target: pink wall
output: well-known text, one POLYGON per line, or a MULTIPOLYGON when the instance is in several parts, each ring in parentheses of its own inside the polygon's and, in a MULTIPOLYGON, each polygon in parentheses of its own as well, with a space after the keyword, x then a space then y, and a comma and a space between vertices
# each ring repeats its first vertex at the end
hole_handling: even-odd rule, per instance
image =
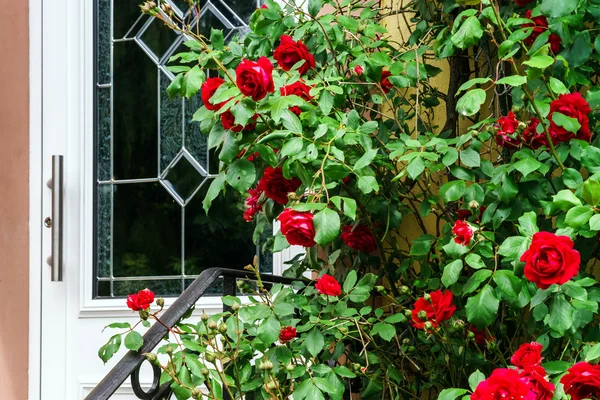
POLYGON ((0 5, 3 15, 0 31, 0 131, 0 344, 0 390, 2 399, 27 400, 28 366, 28 306, 29 242, 28 222, 29 194, 29 85, 28 0, 0 0, 0 5))

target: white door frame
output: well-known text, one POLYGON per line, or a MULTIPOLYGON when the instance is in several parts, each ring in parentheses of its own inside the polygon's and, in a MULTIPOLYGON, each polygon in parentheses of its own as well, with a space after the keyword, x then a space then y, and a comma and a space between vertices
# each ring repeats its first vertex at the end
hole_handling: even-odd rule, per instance
MULTIPOLYGON (((66 360, 42 360, 42 343, 51 344, 54 355, 66 354, 67 345, 68 317, 88 318, 109 316, 117 319, 122 315, 130 315, 121 299, 92 300, 92 268, 79 268, 93 261, 93 135, 87 133, 93 132, 94 61, 93 57, 94 37, 93 23, 94 1, 68 0, 51 4, 42 0, 29 0, 29 60, 30 128, 29 181, 30 196, 29 213, 29 367, 28 400, 48 399, 49 395, 58 395, 65 382, 54 382, 57 391, 42 384, 42 372, 47 368, 67 370, 66 360), (73 230, 64 232, 64 246, 75 246, 76 259, 65 257, 65 282, 48 284, 50 268, 45 261, 50 252, 47 246, 42 247, 42 238, 50 233, 43 225, 43 218, 49 215, 49 191, 45 188, 50 162, 48 154, 44 155, 44 133, 47 139, 56 132, 43 132, 49 120, 53 129, 64 129, 70 140, 50 144, 58 147, 57 153, 65 154, 65 174, 72 182, 65 181, 66 189, 75 185, 80 198, 65 197, 65 227, 73 230), (55 63, 44 63, 44 53, 51 50, 56 58, 65 61, 59 69, 55 63), (50 90, 58 92, 59 101, 43 103, 50 90), (48 18, 59 27, 55 30, 48 30, 48 18), (54 329, 49 331, 47 319, 50 312, 54 329), (68 225, 69 221, 80 221, 76 229, 68 225), (74 297, 78 299, 77 304, 73 304, 74 297), (42 333, 42 325, 48 330, 42 333)), ((274 255, 274 274, 283 272, 283 263, 305 249, 293 247, 274 255)), ((219 297, 203 298, 199 309, 221 311, 222 304, 219 297)), ((167 306, 173 302, 172 298, 166 300, 167 306)))

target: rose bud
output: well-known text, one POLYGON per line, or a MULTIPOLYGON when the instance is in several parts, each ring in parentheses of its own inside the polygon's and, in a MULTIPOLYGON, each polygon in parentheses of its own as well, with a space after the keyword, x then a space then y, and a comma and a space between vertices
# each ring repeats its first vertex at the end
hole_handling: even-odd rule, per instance
POLYGON ((201 370, 201 374, 204 376, 205 376, 209 375, 210 371, 206 368, 202 368, 201 370))
POLYGON ((431 295, 429 293, 425 293, 423 297, 425 301, 430 301, 431 299, 431 295))
POLYGON ((218 328, 219 332, 222 333, 226 333, 228 328, 227 328, 226 324, 222 323, 221 323, 218 328))
POLYGON ((165 304, 165 302, 164 298, 159 298, 156 300, 156 304, 161 308, 163 308, 165 304))
POLYGON ((194 388, 191 392, 191 397, 196 399, 200 399, 202 395, 202 393, 200 389, 198 388, 194 388))
POLYGON ((406 294, 405 295, 410 293, 410 289, 405 285, 401 285, 399 289, 402 294, 406 294))
POLYGON ((205 322, 208 321, 209 317, 203 310, 203 312, 201 316, 201 320, 205 322))
POLYGON ((296 367, 292 364, 290 363, 288 364, 287 364, 286 368, 288 372, 293 372, 293 371, 295 368, 296 367))
POLYGON ((157 359, 157 355, 153 353, 146 353, 145 356, 147 360, 151 362, 155 362, 157 359))
POLYGON ((212 321, 209 321, 208 326, 209 329, 213 330, 217 329, 217 325, 216 322, 212 321))
POLYGON ((427 330, 429 330, 433 329, 433 325, 431 321, 426 321, 424 324, 424 328, 427 330))
POLYGON ((233 312, 234 311, 238 311, 241 307, 241 305, 237 303, 234 303, 232 307, 233 312))
POLYGON ((418 318, 422 321, 426 321, 427 319, 427 312, 424 310, 422 310, 418 312, 418 318))
POLYGON ((213 363, 215 361, 216 357, 213 353, 205 353, 205 358, 207 362, 213 363))

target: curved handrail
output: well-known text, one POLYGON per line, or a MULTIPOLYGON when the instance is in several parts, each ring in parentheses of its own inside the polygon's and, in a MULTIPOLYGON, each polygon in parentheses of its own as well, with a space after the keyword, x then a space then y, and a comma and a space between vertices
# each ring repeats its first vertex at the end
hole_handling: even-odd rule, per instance
MULTIPOLYGON (((161 324, 154 324, 146 333, 143 338, 144 342, 139 351, 129 351, 112 369, 84 400, 108 400, 133 372, 137 370, 146 359, 143 354, 151 352, 162 340, 170 328, 174 327, 216 281, 219 277, 252 280, 256 280, 256 276, 248 271, 222 268, 210 268, 203 271, 193 282, 161 316, 161 324)), ((266 283, 279 283, 289 285, 296 281, 303 280, 274 275, 260 274, 261 280, 266 283)), ((235 291, 235 285, 231 288, 235 291)))

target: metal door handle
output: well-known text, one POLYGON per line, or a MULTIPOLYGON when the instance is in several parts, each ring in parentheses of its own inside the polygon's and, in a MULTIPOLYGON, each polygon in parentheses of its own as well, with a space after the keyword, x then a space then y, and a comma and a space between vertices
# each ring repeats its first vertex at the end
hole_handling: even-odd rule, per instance
POLYGON ((60 282, 63 281, 63 155, 52 155, 52 177, 47 184, 52 191, 52 214, 51 219, 47 218, 45 222, 46 226, 52 229, 52 253, 47 262, 51 267, 51 280, 60 282))

